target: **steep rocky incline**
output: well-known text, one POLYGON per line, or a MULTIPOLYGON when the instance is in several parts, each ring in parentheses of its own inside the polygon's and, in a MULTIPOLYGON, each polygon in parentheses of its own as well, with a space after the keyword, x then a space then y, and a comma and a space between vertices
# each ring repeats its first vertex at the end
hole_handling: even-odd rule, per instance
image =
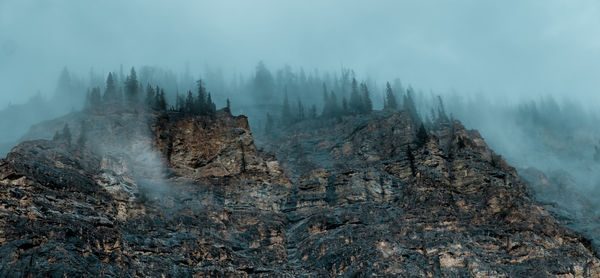
POLYGON ((257 149, 246 118, 219 111, 216 117, 183 117, 174 113, 154 115, 140 111, 97 111, 90 113, 77 113, 34 127, 28 139, 48 138, 68 122, 77 138, 83 125, 88 129, 85 144, 68 143, 64 140, 35 140, 22 143, 0 162, 0 277, 40 276, 173 277, 244 276, 307 277, 369 275, 512 277, 537 276, 590 277, 600 276, 600 265, 586 239, 562 226, 534 201, 514 170, 488 148, 477 132, 467 130, 458 123, 437 124, 425 145, 416 144, 416 127, 406 113, 380 113, 325 122, 304 122, 291 127, 278 138, 263 137, 260 144, 267 152, 257 149))
POLYGON ((430 139, 422 146, 416 145, 416 127, 405 113, 375 113, 369 116, 352 117, 326 122, 305 123, 278 139, 264 138, 265 148, 276 153, 284 171, 296 183, 293 192, 287 199, 285 208, 290 222, 287 228, 289 262, 319 275, 370 273, 410 276, 433 276, 522 277, 557 276, 596 277, 600 274, 598 260, 590 250, 589 241, 561 225, 534 201, 514 170, 489 149, 477 131, 468 131, 458 122, 437 124, 430 139))

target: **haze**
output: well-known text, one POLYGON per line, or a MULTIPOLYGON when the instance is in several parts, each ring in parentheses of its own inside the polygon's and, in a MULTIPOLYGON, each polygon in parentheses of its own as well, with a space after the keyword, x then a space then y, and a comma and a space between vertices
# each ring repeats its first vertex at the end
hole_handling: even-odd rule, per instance
POLYGON ((198 74, 208 66, 246 74, 262 59, 270 67, 279 67, 285 64, 310 69, 337 70, 342 66, 354 69, 360 75, 383 81, 399 77, 403 81, 426 91, 473 93, 514 98, 524 96, 528 98, 548 94, 595 100, 600 84, 600 3, 593 1, 446 1, 294 1, 54 1, 0 0, 0 107, 23 102, 39 91, 47 95, 53 93, 59 71, 66 66, 73 71, 86 74, 92 69, 103 74, 123 66, 151 65, 182 71, 188 62, 193 73, 198 74))

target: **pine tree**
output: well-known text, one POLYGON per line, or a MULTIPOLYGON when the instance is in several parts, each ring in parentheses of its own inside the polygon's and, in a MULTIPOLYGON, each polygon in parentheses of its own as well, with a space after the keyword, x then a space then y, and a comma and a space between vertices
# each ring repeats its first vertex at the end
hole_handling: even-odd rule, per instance
POLYGON ((165 97, 165 93, 164 89, 161 89, 159 105, 159 109, 162 111, 166 111, 167 109, 167 102, 165 97))
POLYGON ((207 115, 211 115, 211 116, 215 115, 216 111, 216 106, 214 102, 212 100, 211 94, 209 91, 206 102, 207 111, 207 115))
POLYGON ((164 89, 160 89, 157 85, 156 89, 155 100, 154 98, 153 105, 153 109, 161 111, 166 111, 167 109, 167 102, 166 102, 164 89))
POLYGON ((130 74, 126 79, 125 84, 125 90, 126 96, 129 101, 136 102, 138 101, 138 96, 139 84, 137 79, 137 75, 135 69, 132 67, 130 74))
POLYGON ((286 89, 285 94, 282 108, 281 115, 282 119, 282 123, 286 125, 292 123, 292 118, 291 110, 288 97, 287 91, 286 89))
POLYGON ((438 101, 437 121, 441 123, 446 123, 450 122, 450 121, 445 111, 444 105, 442 100, 441 96, 438 95, 437 97, 438 101))
POLYGON ((416 141, 418 147, 421 147, 427 143, 428 139, 428 134, 423 123, 421 123, 421 124, 418 131, 416 135, 417 139, 417 143, 416 141))
POLYGON ((207 100, 207 93, 205 88, 201 79, 200 79, 196 81, 198 89, 197 90, 197 96, 194 107, 194 113, 197 114, 205 115, 210 114, 210 104, 207 100))
POLYGON ((62 99, 72 97, 75 90, 74 89, 75 87, 72 79, 68 69, 66 68, 68 67, 64 67, 59 77, 57 82, 57 86, 55 90, 55 97, 61 98, 62 99))
POLYGON ((113 74, 109 72, 106 82, 106 86, 103 98, 104 102, 108 103, 117 101, 117 89, 113 76, 113 74))
POLYGON ((411 170, 412 175, 415 176, 416 174, 416 168, 414 162, 415 159, 413 154, 412 153, 412 149, 409 144, 408 146, 407 144, 406 155, 409 161, 409 165, 411 170))
POLYGON ((397 100, 392 90, 391 86, 389 82, 387 82, 386 85, 386 95, 384 103, 384 110, 397 110, 398 106, 397 104, 397 100))
POLYGON ((342 114, 344 115, 348 114, 348 102, 345 96, 344 96, 342 100, 342 114))
POLYGON ((261 60, 256 67, 256 72, 253 81, 254 93, 256 97, 260 98, 265 101, 269 101, 273 98, 274 86, 274 82, 273 77, 270 71, 266 67, 264 63, 261 60))
POLYGON ((413 90, 410 86, 407 90, 403 103, 404 109, 409 115, 412 119, 415 124, 417 125, 421 123, 422 122, 420 117, 417 111, 413 96, 413 90))
POLYGON ((65 124, 65 126, 63 128, 62 137, 69 145, 71 144, 72 136, 70 129, 68 125, 69 124, 65 124))
POLYGON ((298 100, 298 118, 297 116, 298 121, 300 121, 304 120, 305 116, 304 106, 302 104, 301 100, 298 100))
POLYGON ((231 113, 231 105, 230 100, 228 97, 226 100, 226 111, 230 113, 231 113))
POLYGON ((185 101, 184 113, 187 115, 194 115, 195 109, 195 105, 196 101, 194 99, 193 95, 191 91, 188 91, 188 95, 185 101))
POLYGON ((81 131, 77 141, 77 145, 81 147, 84 147, 87 142, 88 125, 86 125, 84 121, 81 121, 81 131))
POLYGON ((274 125, 274 121, 272 116, 267 111, 266 116, 265 133, 267 134, 271 134, 273 131, 274 125))
POLYGON ((155 109, 156 107, 157 94, 153 87, 148 84, 147 83, 146 94, 146 98, 145 102, 148 107, 155 109))
POLYGON ((310 107, 309 112, 309 116, 311 119, 315 119, 317 116, 317 108, 315 104, 314 104, 310 107))
POLYGON ((183 96, 178 93, 177 92, 176 99, 176 111, 180 112, 184 112, 185 108, 185 102, 183 96))
POLYGON ((330 102, 328 93, 327 88, 325 83, 323 83, 323 101, 324 105, 323 106, 323 110, 321 115, 324 117, 329 117, 331 112, 330 107, 330 102))
POLYGON ((89 102, 90 108, 95 109, 101 106, 102 102, 102 96, 101 98, 100 88, 97 87, 92 89, 90 94, 89 95, 89 102))
POLYGON ((370 94, 367 86, 365 83, 361 83, 362 95, 361 110, 359 110, 363 113, 367 114, 372 112, 373 106, 372 102, 370 98, 370 94))
POLYGON ((358 84, 355 78, 353 78, 352 83, 352 89, 349 104, 348 103, 349 112, 355 114, 359 113, 363 110, 362 107, 362 103, 361 98, 359 93, 358 84))

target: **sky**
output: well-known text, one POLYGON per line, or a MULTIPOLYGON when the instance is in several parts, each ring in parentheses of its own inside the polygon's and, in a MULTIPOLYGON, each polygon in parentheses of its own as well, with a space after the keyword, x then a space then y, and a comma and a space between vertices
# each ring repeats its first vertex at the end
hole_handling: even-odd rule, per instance
POLYGON ((286 64, 307 69, 338 70, 342 66, 354 69, 358 75, 382 81, 398 78, 424 91, 478 93, 496 97, 527 98, 549 94, 560 97, 580 99, 592 104, 599 103, 600 73, 600 2, 588 0, 578 1, 400 1, 314 0, 292 1, 271 0, 226 1, 78 0, 0 0, 0 108, 10 103, 21 103, 39 91, 43 94, 53 93, 59 72, 65 66, 84 75, 92 69, 102 72, 118 69, 122 63, 125 67, 147 65, 166 67, 175 71, 183 71, 187 62, 195 73, 207 66, 218 67, 230 72, 249 73, 260 59, 273 68, 286 64))

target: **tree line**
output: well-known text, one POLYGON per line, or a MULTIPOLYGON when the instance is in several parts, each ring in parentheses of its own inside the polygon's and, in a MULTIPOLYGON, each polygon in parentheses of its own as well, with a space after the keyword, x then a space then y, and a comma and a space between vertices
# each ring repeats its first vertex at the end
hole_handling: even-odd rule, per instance
POLYGON ((98 85, 87 92, 85 104, 86 109, 94 110, 106 108, 112 106, 137 106, 142 105, 150 109, 157 111, 164 111, 179 112, 185 115, 214 115, 216 111, 216 106, 212 99, 211 93, 206 88, 201 80, 197 80, 197 91, 195 96, 190 89, 185 97, 179 94, 176 95, 176 101, 175 105, 169 106, 164 88, 147 84, 145 88, 145 98, 141 98, 145 87, 138 80, 136 70, 132 67, 130 73, 125 79, 122 85, 118 84, 115 80, 113 73, 109 73, 106 79, 104 93, 98 85))

